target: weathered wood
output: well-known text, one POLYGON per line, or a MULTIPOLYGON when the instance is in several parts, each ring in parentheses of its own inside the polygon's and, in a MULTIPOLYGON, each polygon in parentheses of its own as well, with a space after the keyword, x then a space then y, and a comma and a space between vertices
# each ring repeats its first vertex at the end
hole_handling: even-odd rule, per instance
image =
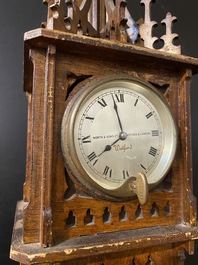
MULTIPOLYGON (((21 261, 25 264, 42 264, 54 261, 53 265, 61 261, 61 264, 67 261, 67 264, 79 264, 79 260, 75 260, 80 257, 89 264, 89 259, 101 261, 111 260, 110 256, 119 259, 125 257, 127 261, 126 264, 135 257, 141 260, 141 255, 143 255, 147 260, 150 253, 156 252, 157 256, 153 255, 153 259, 159 260, 156 264, 181 264, 171 261, 171 256, 166 254, 176 250, 177 253, 185 248, 185 244, 192 239, 198 238, 198 227, 191 227, 180 224, 173 226, 156 226, 151 228, 153 229, 148 228, 133 230, 129 230, 125 232, 109 233, 103 233, 96 235, 80 237, 67 240, 53 247, 47 248, 38 247, 40 246, 34 243, 30 244, 23 244, 22 233, 23 214, 22 207, 24 203, 22 201, 18 203, 16 214, 11 253, 11 257, 18 261, 21 261), (160 251, 164 251, 164 255, 161 253, 159 254, 160 251), (172 262, 168 263, 167 259, 172 262)), ((113 262, 111 262, 106 264, 117 264, 113 262)))
MULTIPOLYGON (((180 55, 174 55, 120 42, 114 42, 120 38, 120 34, 118 25, 124 14, 124 9, 120 9, 120 5, 125 6, 125 1, 106 1, 102 0, 98 2, 97 7, 104 14, 95 20, 98 28, 105 27, 111 36, 112 41, 99 38, 77 35, 52 29, 58 29, 64 26, 57 19, 56 14, 60 14, 60 20, 64 17, 62 10, 63 1, 45 0, 49 7, 47 28, 34 30, 25 34, 25 59, 24 88, 28 96, 28 120, 27 161, 26 180, 24 186, 24 201, 18 203, 11 250, 11 257, 22 264, 41 264, 68 265, 79 264, 79 259, 82 264, 108 264, 112 265, 123 264, 152 264, 169 265, 184 264, 184 249, 192 255, 194 250, 194 241, 198 236, 198 232, 196 212, 196 200, 193 195, 192 186, 192 163, 190 111, 190 87, 192 75, 198 73, 198 59, 180 55), (72 181, 69 168, 65 169, 61 147, 60 135, 62 118, 71 92, 75 92, 82 84, 88 84, 90 77, 96 79, 111 75, 119 77, 123 75, 138 78, 152 84, 162 95, 170 107, 178 128, 178 149, 170 171, 158 187, 151 191, 146 205, 140 206, 137 199, 121 202, 114 202, 93 197, 81 190, 80 186, 72 181), (115 17, 115 32, 111 32, 112 28, 112 21, 115 17), (107 24, 105 8, 111 21, 107 24)), ((88 26, 87 16, 94 22, 91 11, 91 1, 66 1, 67 5, 77 8, 74 17, 74 30, 82 30, 83 34, 88 26), (83 16, 83 21, 78 25, 79 16, 83 16)))
MULTIPOLYGON (((183 73, 184 69, 192 69, 194 73, 198 70, 198 60, 180 55, 174 56, 163 53, 159 53, 138 47, 133 47, 121 44, 112 44, 107 41, 75 36, 67 34, 40 29, 26 34, 26 46, 31 47, 31 54, 39 54, 38 58, 46 54, 49 43, 56 43, 56 60, 49 64, 44 58, 41 66, 41 60, 32 59, 34 68, 40 73, 45 64, 45 72, 48 66, 54 65, 56 73, 52 75, 55 89, 54 122, 54 127, 49 130, 54 130, 53 145, 53 159, 52 163, 54 179, 53 180, 53 238, 52 242, 60 241, 63 238, 68 238, 89 233, 105 232, 130 229, 132 225, 135 228, 144 227, 145 222, 151 227, 155 225, 159 222, 163 225, 169 224, 180 223, 183 217, 182 213, 183 209, 181 203, 184 191, 182 183, 186 183, 186 178, 190 173, 190 160, 188 156, 185 161, 185 169, 182 169, 181 158, 181 154, 185 155, 179 146, 177 154, 171 173, 172 177, 172 190, 160 193, 161 191, 150 194, 149 204, 141 208, 145 218, 136 220, 135 213, 138 208, 138 202, 135 200, 131 202, 113 204, 109 202, 100 201, 93 199, 91 200, 92 204, 91 210, 96 220, 94 226, 85 227, 83 222, 86 212, 90 207, 90 199, 75 197, 71 200, 64 200, 64 194, 66 189, 64 167, 59 136, 61 120, 64 112, 67 89, 69 85, 68 73, 73 73, 74 76, 100 76, 102 68, 106 75, 118 74, 127 74, 132 75, 162 86, 168 84, 168 89, 164 95, 169 104, 182 132, 186 127, 186 122, 188 122, 188 115, 179 116, 184 105, 180 103, 180 92, 185 103, 190 96, 185 94, 186 89, 186 85, 189 79, 185 79, 183 73), (106 206, 113 212, 113 223, 106 226, 102 225, 101 217, 106 206), (77 227, 65 230, 67 215, 72 210, 78 221, 77 227), (119 222, 119 212, 123 205, 128 210, 129 222, 119 222), (157 219, 151 218, 150 213, 154 201, 159 209, 160 214, 157 219), (167 215, 163 210, 168 202, 171 206, 171 214, 167 215), (81 211, 77 211, 79 203, 81 206, 81 211), (94 56, 97 45, 97 54, 94 56), (40 46, 35 50, 34 46, 40 46), (69 49, 70 53, 66 53, 69 49)), ((46 135, 40 132, 40 130, 49 131, 41 127, 41 123, 35 123, 37 119, 33 118, 29 125, 32 126, 32 136, 39 138, 39 146, 35 149, 38 155, 38 160, 41 157, 47 157, 45 152, 42 148, 44 141, 48 142, 48 138, 41 138, 46 135)), ((35 75, 34 78, 33 90, 34 106, 38 100, 40 105, 37 111, 45 106, 44 94, 46 93, 40 80, 40 75, 35 75)), ((39 111, 37 115, 38 119, 43 119, 44 127, 49 120, 41 116, 38 117, 44 111, 39 111)), ((182 138, 183 144, 190 141, 190 132, 182 138)), ((33 178, 33 174, 29 183, 39 182, 38 175, 33 178)), ((46 177, 40 175, 43 179, 42 189, 46 190, 46 177)), ((34 153, 30 147, 29 153, 30 161, 34 158, 34 153)), ((28 79, 25 83, 25 90, 29 91, 29 84, 28 79)), ((38 189, 36 192, 37 196, 36 201, 41 196, 38 189)), ((48 167, 48 158, 42 165, 48 167)), ((33 163, 38 169, 39 160, 33 163)), ((32 210, 39 215, 41 210, 32 210)), ((24 237, 26 238, 26 228, 24 230, 24 237)), ((26 227, 32 228, 25 223, 26 227)), ((42 74, 47 76, 47 72, 42 74)), ((190 112, 189 108, 185 111, 190 112)), ((46 83, 46 91, 48 86, 46 83)), ((29 204, 28 208, 32 208, 29 204)), ((31 234, 30 230, 27 234, 31 234)))
POLYGON ((181 119, 179 120, 185 124, 180 125, 184 128, 181 132, 181 134, 182 142, 181 140, 183 151, 184 149, 182 160, 184 167, 184 174, 188 176, 185 183, 183 187, 184 191, 183 204, 187 206, 184 207, 184 218, 188 225, 196 225, 197 221, 196 209, 197 207, 197 202, 196 198, 192 195, 192 186, 193 188, 192 179, 192 165, 191 152, 192 148, 191 129, 191 110, 190 89, 192 73, 191 70, 187 69, 186 71, 183 75, 183 79, 181 81, 181 85, 182 89, 180 90, 181 96, 180 95, 181 101, 181 105, 183 106, 181 114, 181 116, 188 117, 187 119, 181 119))
POLYGON ((139 64, 143 63, 145 60, 146 66, 154 69, 155 65, 159 64, 163 64, 163 68, 175 70, 174 69, 183 69, 187 68, 192 70, 195 75, 198 71, 198 59, 192 57, 181 55, 175 55, 164 52, 160 52, 142 47, 137 46, 133 46, 117 42, 116 43, 106 40, 88 37, 89 36, 80 36, 68 33, 57 31, 52 31, 44 29, 38 28, 38 29, 30 31, 26 33, 24 38, 27 45, 40 47, 45 49, 49 43, 56 44, 57 49, 63 52, 67 52, 68 50, 72 53, 86 54, 90 57, 94 56, 97 58, 101 56, 106 57, 111 60, 118 61, 121 59, 124 63, 133 62, 139 64))
MULTIPOLYGON (((48 6, 47 22, 42 24, 45 28, 53 30, 59 30, 63 32, 69 32, 74 34, 94 37, 98 37, 131 44, 140 46, 143 45, 151 49, 155 49, 153 44, 159 37, 153 37, 153 26, 159 24, 155 21, 151 21, 151 11, 152 9, 151 0, 142 0, 141 3, 145 5, 145 13, 144 20, 140 18, 142 22, 137 25, 133 18, 133 14, 131 14, 127 8, 127 0, 82 0, 74 0, 76 1, 68 0, 67 1, 61 0, 53 1, 47 0, 42 1, 48 6), (134 38, 134 32, 136 37, 132 40, 132 35, 134 38), (134 24, 136 29, 134 31, 134 24), (140 38, 137 37, 139 33, 140 38), (144 42, 140 41, 144 39, 144 42)), ((172 22, 177 19, 169 13, 167 13, 166 18, 161 21, 161 24, 165 24, 166 28, 166 34, 160 37, 164 40, 164 45, 160 50, 178 54, 181 54, 181 47, 174 44, 173 41, 178 35, 172 32, 172 22)))
POLYGON ((51 240, 52 230, 52 196, 53 174, 53 149, 54 127, 54 117, 55 95, 55 61, 56 49, 54 45, 49 45, 47 50, 46 59, 46 69, 45 67, 46 75, 45 81, 44 102, 44 127, 43 131, 44 135, 43 144, 43 155, 42 153, 43 160, 43 164, 42 181, 41 186, 44 187, 41 191, 41 215, 40 240, 42 245, 47 246, 51 244, 52 238, 51 240))
POLYGON ((33 70, 34 76, 28 76, 33 80, 32 84, 33 84, 32 88, 29 87, 29 105, 28 109, 30 110, 28 117, 28 128, 27 163, 26 182, 24 188, 25 199, 27 204, 24 210, 24 220, 26 224, 24 227, 24 242, 28 242, 30 241, 35 242, 39 241, 41 201, 41 192, 42 184, 41 186, 42 176, 42 156, 41 151, 43 147, 42 134, 43 136, 43 125, 42 127, 44 117, 43 106, 43 88, 45 85, 44 81, 45 77, 45 50, 32 50, 29 54, 28 60, 30 65, 33 63, 33 70), (34 89, 39 87, 40 85, 40 89, 34 89))

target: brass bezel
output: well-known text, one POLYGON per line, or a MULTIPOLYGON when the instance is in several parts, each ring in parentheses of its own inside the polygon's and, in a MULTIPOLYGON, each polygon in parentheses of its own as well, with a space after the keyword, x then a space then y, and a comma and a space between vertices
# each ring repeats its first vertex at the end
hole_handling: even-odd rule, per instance
POLYGON ((119 201, 130 199, 137 195, 131 192, 129 197, 129 191, 127 192, 125 186, 118 189, 109 189, 99 186, 90 176, 83 167, 79 159, 75 149, 74 138, 74 125, 77 114, 83 104, 86 103, 86 100, 99 91, 102 91, 111 84, 117 82, 125 87, 126 83, 130 88, 132 83, 134 91, 134 84, 139 93, 140 93, 150 101, 157 109, 166 132, 166 143, 171 142, 168 158, 168 162, 167 162, 163 171, 159 168, 163 166, 162 161, 158 167, 158 172, 156 172, 162 176, 154 183, 149 181, 149 176, 148 178, 149 190, 159 184, 167 174, 171 166, 175 156, 177 145, 177 128, 169 107, 163 96, 150 84, 137 78, 126 76, 106 76, 108 77, 90 78, 84 83, 77 86, 68 99, 62 122, 61 133, 61 140, 62 150, 67 171, 76 184, 82 189, 87 192, 92 196, 96 196, 103 199, 119 201), (156 102, 152 103, 155 97, 156 102))

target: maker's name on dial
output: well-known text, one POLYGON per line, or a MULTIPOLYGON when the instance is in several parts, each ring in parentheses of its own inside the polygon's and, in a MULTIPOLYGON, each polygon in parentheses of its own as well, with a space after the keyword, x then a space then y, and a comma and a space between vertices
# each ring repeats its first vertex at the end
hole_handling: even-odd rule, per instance
MULTIPOLYGON (((106 135, 102 136, 102 135, 93 136, 94 141, 95 140, 100 139, 104 139, 108 138, 106 139, 110 138, 108 139, 115 138, 119 138, 119 134, 114 134, 116 135, 111 134, 113 135, 106 135)), ((151 135, 151 132, 136 132, 134 133, 127 133, 127 137, 136 136, 140 136, 151 135)))
POLYGON ((126 152, 127 150, 131 150, 132 149, 132 145, 128 145, 128 147, 126 144, 122 145, 116 144, 117 145, 113 145, 114 150, 117 152, 119 151, 126 152))

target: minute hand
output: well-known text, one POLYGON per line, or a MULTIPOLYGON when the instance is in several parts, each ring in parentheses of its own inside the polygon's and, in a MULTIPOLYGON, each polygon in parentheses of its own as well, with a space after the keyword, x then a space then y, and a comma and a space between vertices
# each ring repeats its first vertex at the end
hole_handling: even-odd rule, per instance
POLYGON ((114 107, 118 120, 121 131, 122 132, 123 132, 123 128, 122 125, 118 112, 117 106, 114 98, 112 94, 112 96, 114 105, 114 107))

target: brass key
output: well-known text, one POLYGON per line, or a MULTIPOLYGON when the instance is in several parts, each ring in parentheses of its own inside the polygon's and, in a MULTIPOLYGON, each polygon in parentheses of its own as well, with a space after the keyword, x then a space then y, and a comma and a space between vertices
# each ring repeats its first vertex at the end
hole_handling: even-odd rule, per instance
POLYGON ((139 201, 142 205, 147 203, 148 199, 148 195, 149 191, 147 179, 144 173, 138 173, 136 178, 131 182, 130 183, 130 188, 137 196, 139 201))

